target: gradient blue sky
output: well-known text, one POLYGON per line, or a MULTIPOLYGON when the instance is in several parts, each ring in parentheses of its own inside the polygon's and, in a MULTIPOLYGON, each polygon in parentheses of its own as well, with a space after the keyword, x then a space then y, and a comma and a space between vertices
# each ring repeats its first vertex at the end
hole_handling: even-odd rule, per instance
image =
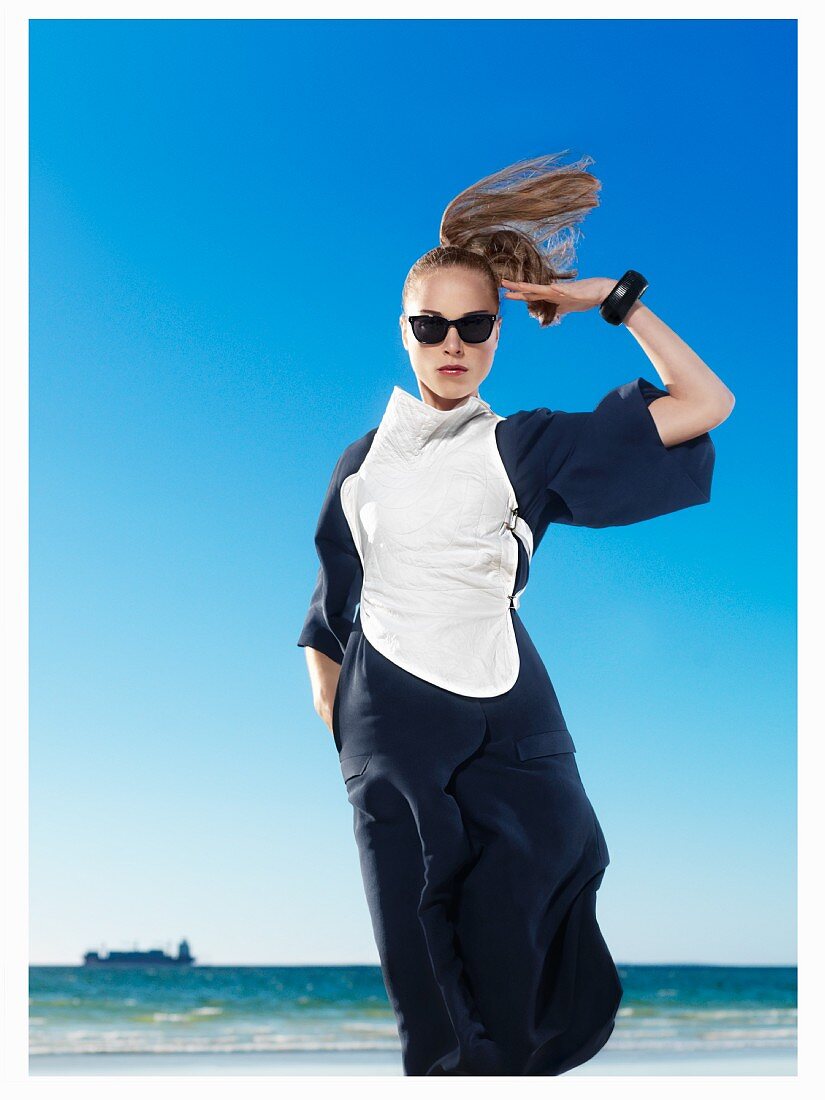
MULTIPOLYGON (((578 243, 579 276, 616 276, 633 266, 651 280, 644 300, 706 360, 738 397, 733 416, 713 433, 718 459, 711 504, 630 527, 601 530, 552 527, 538 552, 520 614, 544 657, 577 745, 579 769, 606 833, 612 861, 599 894, 599 919, 617 962, 795 963, 796 957, 796 23, 790 20, 591 20, 515 21, 35 20, 31 22, 30 723, 31 962, 76 963, 88 947, 173 946, 185 934, 201 963, 377 962, 344 788, 331 735, 313 712, 303 650, 295 646, 316 572, 312 533, 330 472, 343 447, 378 423, 393 384, 418 392, 397 328, 401 286, 409 266, 436 241, 441 212, 458 190, 523 157, 569 149, 566 160, 589 154, 604 189, 578 243)), ((542 331, 520 302, 505 301, 501 346, 481 394, 502 415, 526 407, 589 409, 615 384, 657 374, 630 333, 604 324, 594 310, 542 331)))

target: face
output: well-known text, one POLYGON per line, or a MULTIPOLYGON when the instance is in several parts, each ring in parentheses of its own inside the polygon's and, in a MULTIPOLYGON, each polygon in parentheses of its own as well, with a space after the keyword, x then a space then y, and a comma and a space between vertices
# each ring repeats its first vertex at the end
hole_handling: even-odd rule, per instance
POLYGON ((433 272, 421 279, 406 303, 407 312, 400 317, 401 335, 417 379, 423 402, 447 410, 472 395, 477 395, 479 386, 490 372, 498 343, 502 319, 498 316, 489 338, 482 344, 463 343, 455 327, 451 326, 441 344, 420 344, 413 334, 408 317, 428 313, 454 319, 476 312, 499 313, 499 304, 485 280, 476 272, 457 267, 433 272), (439 368, 457 366, 465 369, 455 373, 446 373, 439 368))

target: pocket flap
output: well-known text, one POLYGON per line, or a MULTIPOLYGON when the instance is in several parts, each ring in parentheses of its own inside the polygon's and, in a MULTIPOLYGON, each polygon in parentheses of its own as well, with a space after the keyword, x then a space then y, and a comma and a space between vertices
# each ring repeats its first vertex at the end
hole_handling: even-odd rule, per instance
POLYGON ((567 728, 549 731, 543 731, 521 738, 516 741, 517 754, 521 760, 552 754, 576 751, 572 737, 567 728))
POLYGON ((371 757, 372 753, 352 755, 340 759, 341 772, 345 781, 353 777, 362 773, 371 757))

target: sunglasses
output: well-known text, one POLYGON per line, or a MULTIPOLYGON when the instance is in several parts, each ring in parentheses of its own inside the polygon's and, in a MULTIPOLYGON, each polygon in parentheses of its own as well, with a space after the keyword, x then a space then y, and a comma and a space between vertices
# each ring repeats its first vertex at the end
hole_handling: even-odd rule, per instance
POLYGON ((420 344, 440 344, 446 337, 450 326, 455 326, 460 339, 465 343, 474 344, 485 342, 490 336, 498 315, 485 312, 477 312, 455 319, 448 319, 440 316, 424 315, 412 316, 408 318, 414 336, 420 344))

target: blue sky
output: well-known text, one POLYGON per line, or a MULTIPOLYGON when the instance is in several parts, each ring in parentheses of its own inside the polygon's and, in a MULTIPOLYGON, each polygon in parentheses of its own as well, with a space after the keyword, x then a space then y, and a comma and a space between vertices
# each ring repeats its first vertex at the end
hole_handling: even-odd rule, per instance
MULTIPOLYGON (((525 156, 568 150, 567 161, 589 153, 604 188, 577 244, 579 276, 616 276, 633 266, 651 280, 644 302, 682 336, 737 395, 735 413, 713 433, 718 455, 711 504, 629 527, 600 530, 551 527, 538 553, 519 612, 545 660, 578 749, 578 764, 613 857, 598 897, 601 926, 617 962, 795 963, 796 955, 796 24, 790 20, 595 20, 479 21, 32 20, 30 67, 30 884, 32 963, 75 963, 88 947, 173 946, 185 934, 201 963, 378 962, 333 739, 313 711, 303 651, 296 644, 317 568, 311 536, 331 469, 344 446, 378 423, 394 384, 418 393, 398 331, 401 285, 412 262, 436 243, 442 209, 463 187, 525 156)), ((542 331, 520 302, 505 301, 501 345, 481 395, 502 415, 527 407, 590 409, 615 384, 658 374, 630 333, 604 324, 594 310, 542 331)))

